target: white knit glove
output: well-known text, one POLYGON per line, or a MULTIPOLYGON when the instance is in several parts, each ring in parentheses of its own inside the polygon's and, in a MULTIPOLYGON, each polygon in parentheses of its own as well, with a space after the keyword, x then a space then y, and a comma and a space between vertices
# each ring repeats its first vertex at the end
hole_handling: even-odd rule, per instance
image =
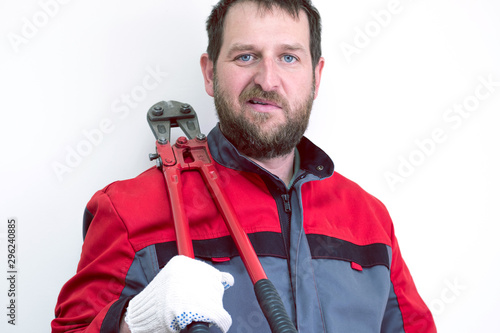
POLYGON ((222 300, 224 290, 233 285, 234 280, 231 274, 220 271, 201 261, 179 255, 172 258, 144 290, 134 297, 129 303, 125 317, 126 322, 132 333, 162 333, 166 332, 176 333, 183 329, 192 322, 205 322, 216 325, 225 333, 227 332, 232 323, 231 316, 223 309, 222 300))

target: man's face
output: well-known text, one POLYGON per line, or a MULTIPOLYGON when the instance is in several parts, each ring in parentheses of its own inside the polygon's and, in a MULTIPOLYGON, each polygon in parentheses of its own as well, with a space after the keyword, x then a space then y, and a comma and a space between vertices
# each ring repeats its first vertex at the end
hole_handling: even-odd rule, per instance
POLYGON ((309 28, 306 14, 301 11, 298 18, 291 17, 288 13, 276 8, 271 12, 261 12, 254 2, 243 2, 235 5, 228 11, 225 21, 223 42, 216 67, 202 55, 202 69, 204 73, 207 92, 214 97, 222 131, 235 146, 244 154, 257 159, 265 159, 285 155, 291 152, 302 136, 307 126, 313 100, 316 96, 323 65, 323 58, 313 71, 309 43, 309 28))

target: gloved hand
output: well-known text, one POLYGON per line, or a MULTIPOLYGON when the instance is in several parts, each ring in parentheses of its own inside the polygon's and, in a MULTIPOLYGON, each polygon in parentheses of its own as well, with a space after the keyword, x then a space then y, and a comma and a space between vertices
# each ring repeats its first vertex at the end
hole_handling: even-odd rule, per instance
POLYGON ((125 317, 125 321, 128 325, 132 333, 141 333, 146 332, 151 333, 162 332, 176 333, 183 329, 192 322, 206 322, 217 325, 223 332, 227 332, 232 323, 231 316, 223 309, 222 300, 224 290, 233 285, 234 280, 231 274, 222 272, 201 261, 179 255, 172 258, 144 290, 134 297, 129 303, 125 317))

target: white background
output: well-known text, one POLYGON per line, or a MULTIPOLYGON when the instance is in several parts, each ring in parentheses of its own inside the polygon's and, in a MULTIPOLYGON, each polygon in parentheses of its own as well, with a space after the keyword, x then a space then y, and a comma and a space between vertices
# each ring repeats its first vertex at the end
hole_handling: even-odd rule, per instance
MULTIPOLYGON (((423 299, 432 308, 439 332, 498 332, 500 305, 498 226, 499 171, 500 41, 500 4, 493 0, 314 1, 323 16, 323 54, 326 60, 320 91, 307 135, 333 157, 337 170, 383 201, 391 213, 404 256, 423 299), (467 117, 451 122, 443 118, 455 104, 465 103, 474 109, 467 117), (436 129, 441 130, 441 141, 432 146, 428 141, 436 129), (385 176, 388 172, 401 177, 391 188, 385 176), (481 85, 480 77, 495 82, 490 91, 481 85), (349 55, 341 50, 348 44, 358 52, 349 55), (400 166, 402 159, 413 162, 413 168, 400 166), (473 99, 478 88, 483 100, 473 99), (381 14, 391 8, 391 17, 381 14), (422 149, 416 142, 428 142, 422 149)), ((208 132, 216 122, 212 99, 205 93, 198 63, 207 41, 203 23, 215 1, 95 1, 0 1, 0 269, 0 332, 48 332, 60 288, 75 272, 82 244, 81 225, 83 209, 92 194, 114 180, 131 178, 153 165, 147 154, 154 151, 154 139, 145 120, 146 110, 157 101, 172 99, 191 103, 198 112, 203 132, 208 132), (18 218, 18 269, 17 326, 7 325, 7 256, 7 218, 18 218), (152 69, 162 72, 156 83, 147 76, 152 69), (95 131, 103 121, 109 123, 100 137, 95 131), (54 165, 65 165, 64 173, 54 171, 54 165), (80 148, 80 158, 69 156, 80 148), (127 95, 132 97, 129 107, 124 100, 127 95), (92 133, 92 144, 85 134, 92 133)))

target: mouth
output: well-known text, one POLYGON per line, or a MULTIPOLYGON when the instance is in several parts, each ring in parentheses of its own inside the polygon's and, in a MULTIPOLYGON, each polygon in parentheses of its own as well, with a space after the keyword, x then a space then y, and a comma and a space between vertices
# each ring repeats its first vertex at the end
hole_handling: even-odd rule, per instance
POLYGON ((253 98, 253 99, 248 100, 248 103, 253 105, 269 107, 277 108, 281 108, 281 106, 274 102, 267 100, 257 98, 253 98))

